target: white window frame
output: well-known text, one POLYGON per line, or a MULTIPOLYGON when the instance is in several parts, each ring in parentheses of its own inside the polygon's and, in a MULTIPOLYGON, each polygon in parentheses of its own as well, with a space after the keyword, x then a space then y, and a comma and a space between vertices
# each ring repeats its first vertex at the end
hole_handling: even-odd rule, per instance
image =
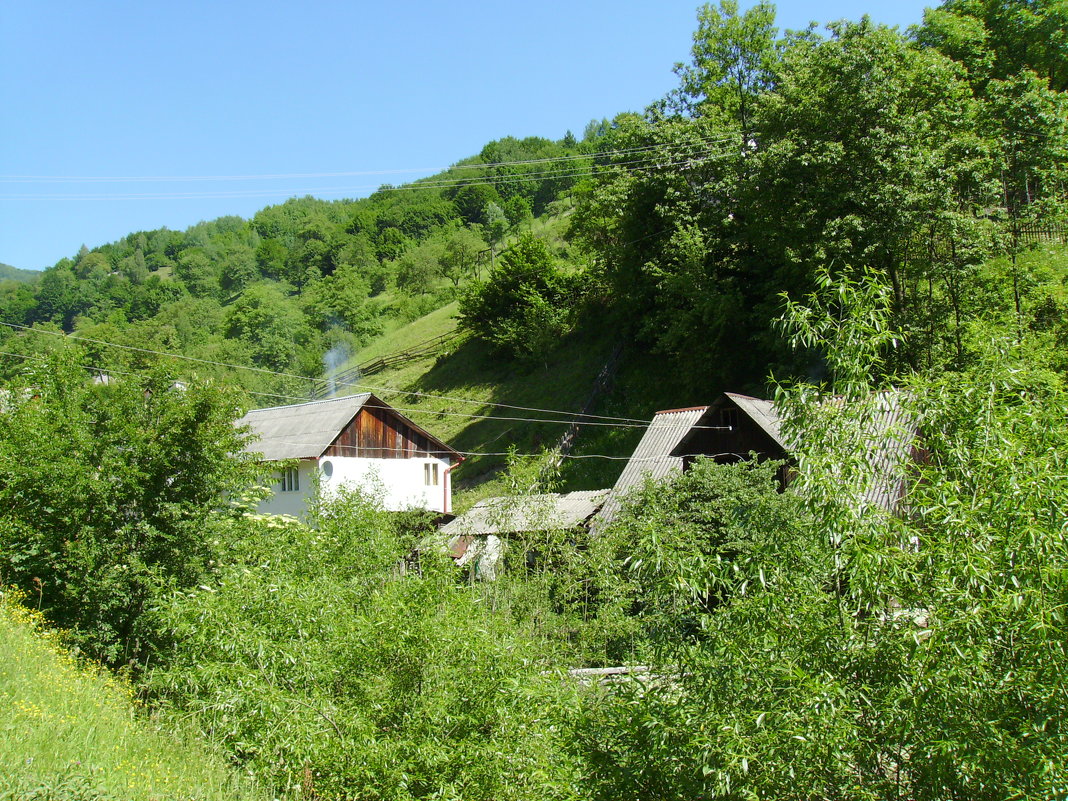
POLYGON ((285 469, 280 472, 279 483, 279 491, 284 492, 300 492, 299 468, 295 467, 291 467, 285 469))

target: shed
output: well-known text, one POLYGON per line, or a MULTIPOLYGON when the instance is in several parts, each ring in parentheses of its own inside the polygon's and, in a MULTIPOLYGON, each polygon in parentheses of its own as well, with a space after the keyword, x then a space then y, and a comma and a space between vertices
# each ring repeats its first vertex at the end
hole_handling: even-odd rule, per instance
POLYGON ((683 457, 672 453, 683 439, 703 417, 710 407, 704 406, 661 411, 656 413, 616 482, 591 526, 597 528, 610 522, 620 510, 624 496, 647 479, 660 480, 672 474, 682 472, 685 461, 683 457))
POLYGON ((473 577, 493 580, 503 549, 502 539, 526 532, 560 530, 564 531, 584 528, 597 512, 608 495, 608 490, 580 491, 563 494, 541 494, 511 497, 493 497, 479 502, 466 513, 455 518, 440 529, 446 538, 450 554, 458 566, 470 566, 473 577))

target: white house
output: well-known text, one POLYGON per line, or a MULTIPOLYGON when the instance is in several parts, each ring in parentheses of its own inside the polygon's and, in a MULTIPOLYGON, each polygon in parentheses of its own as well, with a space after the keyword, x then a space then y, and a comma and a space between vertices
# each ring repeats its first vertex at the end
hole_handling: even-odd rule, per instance
POLYGON ((273 496, 260 503, 259 512, 302 517, 313 497, 317 482, 325 494, 342 485, 357 486, 378 493, 386 510, 397 511, 416 507, 444 513, 451 512, 451 471, 462 459, 461 455, 373 395, 368 393, 251 411, 236 423, 248 426, 253 436, 245 450, 260 455, 267 462, 297 460, 295 466, 277 472, 273 496))

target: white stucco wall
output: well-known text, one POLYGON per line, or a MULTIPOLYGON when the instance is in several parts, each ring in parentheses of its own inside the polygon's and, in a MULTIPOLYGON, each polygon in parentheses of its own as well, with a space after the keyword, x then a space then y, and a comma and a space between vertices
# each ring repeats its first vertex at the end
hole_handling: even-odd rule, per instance
POLYGON ((302 518, 314 495, 317 472, 324 494, 344 485, 360 487, 376 493, 387 511, 400 511, 415 507, 440 512, 451 511, 451 477, 447 472, 449 464, 448 460, 428 458, 402 459, 376 459, 352 457, 327 457, 317 461, 307 460, 298 463, 299 491, 291 492, 280 491, 277 473, 271 487, 275 494, 258 504, 258 512, 269 514, 283 514, 302 518), (425 478, 426 464, 437 465, 438 484, 427 486, 425 478))
POLYGON ((271 514, 289 515, 295 517, 302 517, 310 501, 314 497, 315 485, 314 476, 318 469, 315 460, 303 460, 297 465, 299 485, 299 491, 291 492, 281 491, 279 487, 280 473, 274 473, 270 487, 274 494, 259 503, 257 509, 260 513, 271 514))
POLYGON ((359 486, 379 493, 384 507, 390 511, 399 511, 411 508, 423 508, 440 512, 447 511, 446 497, 451 495, 450 478, 446 472, 450 462, 445 460, 429 458, 399 459, 375 459, 356 457, 327 457, 320 460, 320 470, 323 489, 325 493, 341 485, 359 486), (427 486, 425 478, 425 468, 427 464, 437 466, 438 484, 427 486))

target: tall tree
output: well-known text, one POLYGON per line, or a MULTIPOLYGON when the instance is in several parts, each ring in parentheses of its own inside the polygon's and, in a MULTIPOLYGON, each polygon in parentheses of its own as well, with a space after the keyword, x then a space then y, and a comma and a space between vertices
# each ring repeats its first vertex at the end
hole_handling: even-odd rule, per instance
POLYGON ((745 135, 750 129, 752 110, 756 97, 771 85, 777 57, 776 48, 775 6, 762 0, 740 15, 737 0, 720 0, 719 6, 705 3, 698 11, 698 29, 693 36, 692 59, 690 64, 676 64, 675 71, 682 81, 679 89, 668 97, 668 106, 694 115, 711 116, 734 125, 745 135))

